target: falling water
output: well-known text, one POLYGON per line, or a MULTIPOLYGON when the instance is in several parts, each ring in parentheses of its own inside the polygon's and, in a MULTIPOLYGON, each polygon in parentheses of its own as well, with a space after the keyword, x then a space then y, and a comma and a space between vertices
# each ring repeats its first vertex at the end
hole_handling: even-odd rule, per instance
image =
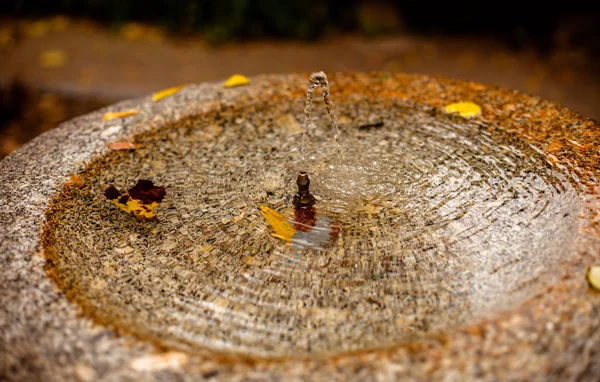
POLYGON ((320 86, 322 89, 324 102, 332 124, 335 130, 334 139, 336 143, 338 157, 340 161, 342 160, 341 133, 338 124, 337 117, 334 110, 334 106, 330 96, 329 85, 326 74, 322 71, 311 74, 309 78, 309 84, 307 89, 304 113, 305 114, 304 129, 302 137, 302 165, 305 165, 308 142, 308 137, 310 133, 310 127, 312 115, 312 104, 315 90, 320 86))

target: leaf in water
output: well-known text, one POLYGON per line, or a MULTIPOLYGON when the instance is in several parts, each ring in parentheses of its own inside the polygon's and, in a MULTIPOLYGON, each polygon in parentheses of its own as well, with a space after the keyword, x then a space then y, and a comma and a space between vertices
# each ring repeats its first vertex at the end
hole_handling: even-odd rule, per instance
POLYGON ((587 278, 590 285, 590 286, 596 290, 600 291, 600 266, 592 266, 588 269, 587 274, 587 278))
POLYGON ((481 113, 481 107, 473 102, 461 102, 449 104, 444 107, 445 112, 450 113, 458 113, 459 116, 466 118, 470 117, 475 116, 481 113))
POLYGON ((40 63, 42 67, 49 68, 56 68, 64 66, 68 59, 67 54, 62 50, 56 49, 48 50, 41 53, 40 58, 40 63))
POLYGON ((162 99, 170 96, 178 92, 186 86, 187 85, 181 85, 173 87, 154 93, 152 97, 152 101, 155 102, 162 99))
POLYGON ((152 220, 156 219, 155 209, 159 206, 166 194, 166 189, 162 186, 154 186, 152 181, 146 180, 139 180, 136 185, 127 192, 123 193, 113 186, 108 187, 104 194, 106 198, 112 201, 119 208, 133 216, 139 220, 152 220))
POLYGON ((127 110, 119 112, 108 112, 103 116, 103 120, 105 121, 109 121, 115 119, 121 118, 137 114, 140 111, 133 109, 131 110, 127 110))
POLYGON ((296 230, 293 225, 288 222, 285 216, 274 210, 266 206, 263 205, 259 206, 260 212, 267 222, 271 227, 273 231, 272 236, 281 239, 287 243, 291 243, 292 239, 296 232, 296 230))
POLYGON ((239 74, 235 74, 230 77, 225 81, 224 86, 227 88, 241 86, 249 84, 250 80, 246 77, 243 75, 239 74))
POLYGON ((110 142, 108 145, 111 150, 132 150, 136 149, 136 145, 132 143, 127 141, 122 141, 124 142, 110 142))

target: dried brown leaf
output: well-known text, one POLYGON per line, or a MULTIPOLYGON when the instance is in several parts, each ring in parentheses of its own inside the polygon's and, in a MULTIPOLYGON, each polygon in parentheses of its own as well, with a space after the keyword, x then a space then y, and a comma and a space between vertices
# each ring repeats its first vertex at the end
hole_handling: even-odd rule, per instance
POLYGON ((123 193, 113 186, 108 187, 104 192, 105 197, 113 202, 119 208, 133 216, 139 220, 152 220, 156 219, 156 214, 155 210, 162 201, 166 193, 165 187, 161 186, 154 186, 153 182, 148 180, 139 180, 136 185, 127 192, 123 193))

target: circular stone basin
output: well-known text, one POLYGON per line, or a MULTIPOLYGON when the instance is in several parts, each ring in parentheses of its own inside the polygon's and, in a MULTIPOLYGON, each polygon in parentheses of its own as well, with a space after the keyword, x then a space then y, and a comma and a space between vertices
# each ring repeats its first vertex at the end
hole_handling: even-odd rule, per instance
POLYGON ((53 340, 74 332, 84 340, 78 351, 89 355, 85 364, 70 358, 61 373, 79 375, 85 366, 97 376, 144 372, 230 377, 258 373, 263 377, 349 377, 356 380, 405 376, 427 379, 453 374, 469 378, 594 375, 599 366, 595 352, 600 351, 599 294, 588 287, 584 273, 599 251, 597 182, 598 124, 556 105, 518 93, 460 81, 374 73, 331 76, 330 85, 342 133, 340 150, 324 106, 316 96, 306 162, 302 162, 301 144, 306 76, 270 76, 254 78, 249 86, 229 89, 218 83, 190 87, 155 103, 145 99, 112 106, 109 111, 140 110, 136 115, 103 122, 105 110, 74 121, 42 137, 3 162, 1 196, 11 194, 3 208, 28 218, 27 224, 13 221, 3 233, 13 269, 20 265, 27 288, 54 283, 66 297, 56 297, 62 305, 43 304, 44 296, 25 294, 25 302, 40 309, 36 316, 27 318, 34 331, 14 337, 41 353, 59 351, 35 336, 53 340), (277 239, 258 208, 264 205, 291 218, 296 176, 301 169, 309 173, 319 219, 335 229, 329 240, 312 249, 277 239), (126 191, 142 178, 166 187, 167 195, 157 210, 158 220, 139 221, 116 208, 103 194, 110 185, 126 191), (147 343, 185 360, 162 367, 136 367, 152 350, 147 343), (478 103, 484 112, 470 119, 444 112, 444 106, 464 99, 478 103), (105 144, 123 141, 134 143, 134 150, 109 150, 105 144), (100 352, 92 331, 109 327, 100 352), (39 322, 48 319, 60 326, 42 331, 39 322), (18 199, 25 186, 33 187, 32 195, 18 199), (139 344, 138 348, 123 347, 123 339, 139 344), (43 266, 30 254, 42 252, 43 266), (110 359, 113 366, 98 366, 110 359))

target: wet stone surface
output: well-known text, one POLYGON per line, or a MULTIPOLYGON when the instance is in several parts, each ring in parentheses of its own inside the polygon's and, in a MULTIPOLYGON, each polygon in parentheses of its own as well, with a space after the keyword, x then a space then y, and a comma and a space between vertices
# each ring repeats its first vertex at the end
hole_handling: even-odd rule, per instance
MULTIPOLYGON (((228 107, 137 136, 135 151, 109 153, 92 163, 83 174, 83 186, 69 187, 54 200, 44 238, 44 251, 51 261, 46 268, 69 297, 99 322, 176 349, 194 351, 205 349, 256 356, 334 354, 388 346, 441 332, 503 312, 544 290, 562 276, 561 263, 571 256, 580 231, 576 217, 581 207, 568 176, 550 167, 544 156, 500 129, 429 109, 335 99, 342 135, 342 160, 338 155, 334 134, 323 104, 315 104, 304 169, 309 172, 318 214, 340 228, 319 250, 290 245, 270 236, 270 228, 256 208, 264 204, 293 219, 292 200, 301 159, 302 98, 275 105, 266 103, 246 108, 228 107), (155 222, 139 222, 117 209, 102 196, 111 183, 124 190, 130 187, 139 179, 151 179, 168 190, 155 222)), ((298 232, 297 243, 306 234, 298 232)))

